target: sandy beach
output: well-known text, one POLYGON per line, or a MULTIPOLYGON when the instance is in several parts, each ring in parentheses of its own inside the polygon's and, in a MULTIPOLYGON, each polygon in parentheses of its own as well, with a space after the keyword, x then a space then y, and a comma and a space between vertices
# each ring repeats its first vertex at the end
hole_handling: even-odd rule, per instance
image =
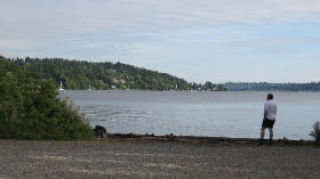
POLYGON ((189 141, 185 142, 171 141, 148 140, 142 139, 118 138, 116 139, 108 139, 88 141, 28 141, 0 140, 0 178, 318 178, 320 175, 320 148, 312 146, 286 145, 280 145, 256 147, 255 143, 249 142, 237 143, 231 142, 205 142, 189 141))

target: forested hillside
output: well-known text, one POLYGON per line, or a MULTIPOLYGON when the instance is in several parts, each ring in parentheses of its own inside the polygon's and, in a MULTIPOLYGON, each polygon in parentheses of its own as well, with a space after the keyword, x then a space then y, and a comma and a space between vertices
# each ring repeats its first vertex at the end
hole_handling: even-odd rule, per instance
POLYGON ((320 91, 320 82, 304 83, 268 83, 264 82, 256 83, 248 83, 244 82, 240 83, 234 83, 230 82, 228 83, 222 84, 228 88, 228 90, 235 91, 282 91, 320 91))
MULTIPOLYGON (((23 59, 22 58, 10 59, 16 64, 28 70, 34 71, 43 74, 46 79, 52 79, 57 86, 62 82, 64 89, 86 89, 90 88, 95 89, 133 89, 164 90, 177 89, 184 90, 192 87, 191 84, 184 80, 165 73, 161 73, 121 63, 101 62, 93 62, 69 60, 58 58, 46 58, 42 59, 36 58, 30 58, 28 57, 23 59)), ((198 87, 202 85, 193 84, 194 87, 198 87)))

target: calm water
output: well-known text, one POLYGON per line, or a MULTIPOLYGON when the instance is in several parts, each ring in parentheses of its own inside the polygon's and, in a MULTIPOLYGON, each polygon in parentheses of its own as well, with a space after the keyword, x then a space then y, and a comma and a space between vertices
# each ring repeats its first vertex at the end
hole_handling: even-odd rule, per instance
MULTIPOLYGON (((258 137, 261 124, 266 92, 173 92, 135 91, 66 91, 59 94, 62 96, 67 96, 71 98, 81 111, 86 113, 92 126, 96 124, 105 126, 110 133, 153 133, 157 135, 172 134, 178 135, 211 136, 242 137, 258 137)), ((310 139, 309 134, 315 121, 320 121, 320 93, 310 92, 274 92, 275 98, 278 104, 278 117, 274 127, 275 133, 275 138, 281 138, 286 137, 292 139, 310 139)))

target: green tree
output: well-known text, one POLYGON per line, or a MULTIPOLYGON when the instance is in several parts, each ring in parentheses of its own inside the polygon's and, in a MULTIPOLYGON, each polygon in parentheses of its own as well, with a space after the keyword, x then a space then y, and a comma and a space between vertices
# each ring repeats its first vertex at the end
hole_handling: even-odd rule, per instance
POLYGON ((2 57, 0 61, 0 138, 29 139, 49 139, 60 140, 83 139, 88 139, 93 137, 93 133, 83 115, 79 114, 78 110, 66 100, 62 100, 57 97, 56 86, 51 80, 45 80, 37 73, 26 71, 7 60, 2 57))

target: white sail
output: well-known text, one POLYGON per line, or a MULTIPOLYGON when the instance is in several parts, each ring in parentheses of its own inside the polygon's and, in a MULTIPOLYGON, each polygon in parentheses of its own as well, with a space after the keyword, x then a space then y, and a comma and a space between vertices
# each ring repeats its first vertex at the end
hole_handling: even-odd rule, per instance
POLYGON ((58 90, 60 91, 64 91, 63 86, 61 80, 60 82, 60 86, 58 90))

